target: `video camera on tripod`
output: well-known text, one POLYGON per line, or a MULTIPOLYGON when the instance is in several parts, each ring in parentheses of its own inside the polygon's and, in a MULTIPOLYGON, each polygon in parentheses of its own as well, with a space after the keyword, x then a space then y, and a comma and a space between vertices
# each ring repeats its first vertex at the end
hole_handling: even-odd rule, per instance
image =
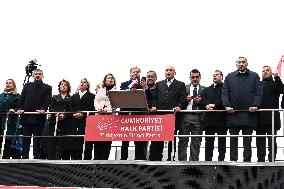
POLYGON ((29 62, 29 63, 25 68, 26 75, 24 80, 23 87, 27 81, 28 83, 29 81, 29 80, 32 75, 35 69, 36 71, 37 67, 38 66, 42 66, 38 64, 37 65, 37 60, 35 59, 30 61, 29 62))
POLYGON ((25 67, 26 75, 31 76, 32 76, 33 71, 38 68, 37 67, 37 66, 41 66, 35 62, 37 62, 37 60, 36 59, 29 61, 29 64, 25 67))

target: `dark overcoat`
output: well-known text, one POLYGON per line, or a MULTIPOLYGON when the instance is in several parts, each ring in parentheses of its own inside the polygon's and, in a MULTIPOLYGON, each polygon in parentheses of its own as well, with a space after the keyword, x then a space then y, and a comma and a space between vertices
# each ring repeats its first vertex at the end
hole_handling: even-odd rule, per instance
MULTIPOLYGON (((91 93, 88 90, 80 99, 80 95, 76 92, 70 99, 70 104, 69 111, 71 112, 90 111, 95 111, 94 104, 95 95, 91 93)), ((70 122, 66 128, 66 130, 65 134, 68 135, 83 135, 85 134, 86 120, 87 115, 85 112, 84 115, 81 119, 77 119, 72 116, 70 120, 70 122)), ((66 137, 64 141, 64 149, 73 150, 78 150, 82 149, 83 145, 84 139, 83 137, 66 137)))
MULTIPOLYGON (((206 109, 206 106, 209 104, 213 104, 216 106, 212 109, 215 110, 225 110, 225 108, 222 103, 221 97, 223 85, 223 83, 220 83, 215 85, 213 83, 210 87, 206 87, 203 93, 201 94, 202 100, 203 109, 206 109)), ((205 115, 204 119, 203 128, 204 130, 209 129, 225 129, 226 112, 206 112, 205 115)))
MULTIPOLYGON (((23 110, 26 112, 34 112, 37 110, 43 110, 47 111, 48 108, 50 104, 50 102, 52 95, 52 87, 40 81, 41 82, 32 82, 26 83, 22 91, 21 96, 19 102, 19 109, 23 110)), ((45 115, 24 114, 21 117, 21 124, 44 124, 44 123, 46 119, 46 115, 45 115)))
POLYGON ((261 103, 262 95, 262 89, 259 76, 258 74, 248 69, 243 74, 238 71, 232 72, 227 75, 224 82, 222 93, 222 102, 225 107, 231 107, 235 110, 243 110, 241 111, 237 111, 233 113, 227 113, 227 117, 226 124, 228 127, 247 128, 256 128, 257 124, 257 114, 255 111, 254 113, 248 112, 249 107, 260 107, 261 103))
MULTIPOLYGON (((17 94, 7 93, 2 93, 0 96, 0 113, 1 111, 0 118, 0 123, 1 135, 4 134, 5 124, 6 124, 7 112, 10 110, 8 109, 13 109, 17 110, 18 108, 18 104, 20 96, 17 92, 17 94)), ((7 121, 7 130, 6 134, 9 135, 15 135, 18 127, 19 121, 18 116, 14 114, 10 114, 7 121)))
MULTIPOLYGON (((272 77, 265 79, 261 82, 263 90, 262 103, 260 107, 262 109, 279 109, 279 100, 280 94, 284 94, 284 86, 279 76, 274 77, 274 81, 272 77)), ((272 112, 270 111, 260 111, 262 112, 258 112, 258 128, 260 129, 264 129, 271 130, 272 126, 272 112)), ((274 113, 274 128, 278 130, 280 129, 281 122, 280 119, 280 114, 277 110, 274 113)))

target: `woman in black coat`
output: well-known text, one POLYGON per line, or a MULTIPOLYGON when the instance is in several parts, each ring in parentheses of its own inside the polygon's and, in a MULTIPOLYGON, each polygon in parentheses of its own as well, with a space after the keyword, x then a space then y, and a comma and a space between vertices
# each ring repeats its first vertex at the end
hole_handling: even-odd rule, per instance
MULTIPOLYGON (((70 96, 71 87, 69 81, 63 79, 63 80, 59 82, 58 87, 59 94, 52 97, 50 106, 49 111, 52 112, 69 112, 70 96)), ((70 120, 70 115, 62 113, 59 113, 58 116, 57 128, 55 131, 56 119, 57 114, 51 114, 50 118, 49 119, 49 132, 50 136, 63 135, 65 135, 66 129, 68 125, 68 121, 70 120)), ((48 152, 48 158, 49 160, 60 159, 62 158, 62 144, 64 140, 64 138, 51 138, 49 139, 48 152)))
MULTIPOLYGON (((95 111, 94 104, 95 95, 89 92, 90 84, 86 78, 85 78, 81 80, 81 81, 78 92, 73 95, 70 99, 69 111, 73 113, 70 119, 70 123, 69 124, 66 128, 66 135, 84 135, 85 133, 86 120, 87 114, 82 112, 83 111, 95 111)), ((70 156, 72 160, 78 160, 82 159, 82 158, 84 139, 83 137, 65 137, 64 142, 63 159, 70 160, 70 156)), ((90 149, 93 144, 94 143, 90 143, 90 144, 86 145, 85 156, 91 156, 91 150, 93 149, 90 149)))
MULTIPOLYGON (((15 82, 13 79, 7 79, 4 91, 0 96, 0 123, 1 135, 14 135, 18 134, 17 132, 19 129, 19 120, 17 115, 15 114, 9 114, 8 119, 7 121, 7 112, 15 112, 18 108, 18 104, 20 96, 17 92, 17 90, 15 82)), ((2 158, 5 159, 10 159, 10 157, 14 158, 19 159, 21 155, 20 150, 14 149, 16 148, 11 148, 12 143, 16 140, 16 137, 10 136, 5 138, 4 150, 2 158)), ((5 137, 0 137, 0 144, 2 150, 2 146, 3 138, 5 137)))

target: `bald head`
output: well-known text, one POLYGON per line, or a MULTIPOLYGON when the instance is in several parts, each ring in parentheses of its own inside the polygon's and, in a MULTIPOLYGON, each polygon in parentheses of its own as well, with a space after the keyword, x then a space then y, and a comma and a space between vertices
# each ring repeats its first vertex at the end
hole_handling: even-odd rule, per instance
POLYGON ((168 65, 165 70, 165 76, 167 80, 169 80, 173 79, 176 73, 175 68, 173 67, 174 66, 168 65))

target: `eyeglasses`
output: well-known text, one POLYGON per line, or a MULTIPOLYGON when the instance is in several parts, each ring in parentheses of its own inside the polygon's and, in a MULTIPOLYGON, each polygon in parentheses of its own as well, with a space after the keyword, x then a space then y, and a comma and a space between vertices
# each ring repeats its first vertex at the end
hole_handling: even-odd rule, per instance
POLYGON ((246 63, 246 61, 237 61, 237 63, 246 63))
POLYGON ((192 76, 189 78, 194 79, 196 78, 197 79, 201 76, 192 76))

